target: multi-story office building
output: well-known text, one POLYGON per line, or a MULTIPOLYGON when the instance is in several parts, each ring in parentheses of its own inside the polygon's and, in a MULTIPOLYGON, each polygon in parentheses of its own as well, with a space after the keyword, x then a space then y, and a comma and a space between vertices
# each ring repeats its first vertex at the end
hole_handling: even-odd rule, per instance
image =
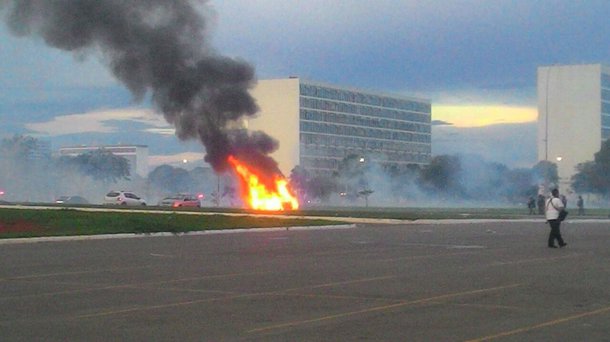
POLYGON ((144 145, 107 145, 105 146, 84 146, 66 147, 60 148, 59 153, 60 156, 71 156, 73 157, 81 154, 102 149, 110 152, 115 155, 123 157, 128 160, 130 167, 130 174, 137 174, 143 177, 148 176, 148 146, 144 145))
POLYGON ((51 144, 49 141, 45 141, 36 139, 31 147, 28 151, 27 159, 31 161, 49 161, 51 158, 51 144))
POLYGON ((557 164, 560 181, 560 191, 568 192, 571 177, 576 173, 575 168, 577 164, 594 160, 594 154, 600 150, 602 141, 610 137, 610 69, 606 66, 599 64, 587 65, 563 65, 539 67, 537 74, 538 104, 538 161, 547 160, 557 164))
POLYGON ((247 125, 250 130, 262 130, 280 141, 280 148, 272 155, 278 162, 283 173, 287 175, 297 164, 314 173, 327 174, 337 170, 341 160, 352 154, 374 158, 383 165, 404 168, 410 164, 428 164, 431 154, 431 102, 426 100, 359 90, 305 81, 293 77, 286 79, 260 80, 252 92, 261 110, 257 117, 248 121, 247 125))

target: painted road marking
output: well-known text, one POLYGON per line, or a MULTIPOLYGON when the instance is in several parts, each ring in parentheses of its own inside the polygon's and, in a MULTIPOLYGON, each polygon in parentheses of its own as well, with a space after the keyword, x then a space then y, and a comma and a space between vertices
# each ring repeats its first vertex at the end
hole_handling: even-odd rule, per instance
MULTIPOLYGON (((214 275, 207 275, 196 277, 183 278, 139 283, 126 284, 110 285, 63 291, 40 293, 22 296, 0 297, 0 301, 7 300, 39 297, 60 295, 67 294, 71 294, 88 292, 108 290, 124 288, 142 288, 146 286, 176 283, 195 280, 216 279, 243 276, 268 274, 273 272, 247 272, 245 273, 234 273, 214 275)), ((85 285, 87 284, 82 284, 72 283, 76 285, 85 285)), ((218 291, 209 291, 212 292, 220 292, 218 291)), ((166 288, 161 288, 162 290, 166 288)))
POLYGON ((608 306, 603 308, 561 318, 549 321, 534 325, 503 332, 496 334, 469 340, 465 342, 475 342, 488 341, 504 337, 518 334, 533 330, 556 325, 560 324, 585 317, 603 314, 610 312, 610 306, 608 306))
POLYGON ((154 265, 145 265, 143 266, 124 267, 114 268, 110 268, 98 270, 76 271, 62 272, 42 274, 37 274, 18 276, 11 276, 3 278, 0 278, 0 281, 29 280, 28 279, 44 278, 53 277, 57 276, 87 274, 98 273, 118 271, 140 269, 150 268, 154 265))
POLYGON ((394 278, 397 276, 384 276, 380 277, 366 278, 348 281, 334 282, 311 286, 294 288, 268 292, 248 293, 212 298, 173 303, 142 307, 105 311, 71 317, 71 319, 75 319, 88 318, 133 312, 140 311, 144 311, 167 308, 191 305, 196 304, 224 300, 229 300, 241 298, 270 295, 285 294, 290 291, 326 287, 371 281, 383 280, 385 279, 394 278))
POLYGON ((304 320, 295 321, 253 329, 248 331, 248 333, 258 333, 290 327, 319 322, 333 320, 356 315, 389 310, 409 306, 428 303, 463 296, 489 292, 503 290, 523 286, 523 284, 510 284, 510 285, 474 290, 448 294, 442 295, 410 301, 404 301, 394 304, 373 307, 366 309, 352 311, 330 315, 304 320))
POLYGON ((553 257, 546 257, 538 258, 524 259, 512 261, 502 262, 495 262, 491 264, 491 266, 495 266, 512 265, 530 263, 542 262, 559 260, 564 259, 573 258, 583 256, 580 254, 569 254, 569 255, 553 257))

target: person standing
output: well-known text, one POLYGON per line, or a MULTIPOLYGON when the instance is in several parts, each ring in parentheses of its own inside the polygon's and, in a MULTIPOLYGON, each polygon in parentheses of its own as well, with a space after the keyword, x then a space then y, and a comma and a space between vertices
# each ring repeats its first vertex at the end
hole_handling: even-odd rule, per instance
POLYGON ((545 208, 546 210, 546 218, 551 228, 548 240, 548 248, 558 248, 555 244, 555 240, 557 240, 559 247, 563 247, 567 245, 564 241, 561 235, 560 230, 560 225, 561 221, 557 218, 559 218, 560 211, 564 210, 564 204, 560 198, 558 189, 553 189, 551 193, 551 197, 547 200, 545 208))
POLYGON ((582 196, 579 195, 577 200, 578 214, 579 215, 584 215, 584 201, 582 197, 582 196))
POLYGON ((539 194, 537 199, 538 213, 539 215, 543 215, 545 212, 544 206, 545 204, 545 199, 543 195, 541 194, 539 194))
POLYGON ((528 202, 527 201, 527 206, 529 210, 529 215, 531 215, 535 214, 536 203, 535 199, 531 196, 530 195, 528 202))

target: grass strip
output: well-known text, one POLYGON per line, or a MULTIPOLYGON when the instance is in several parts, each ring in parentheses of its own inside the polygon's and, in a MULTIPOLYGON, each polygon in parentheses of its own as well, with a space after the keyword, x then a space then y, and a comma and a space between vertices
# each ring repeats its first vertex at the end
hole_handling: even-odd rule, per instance
POLYGON ((187 215, 171 212, 159 214, 131 212, 89 212, 72 209, 43 209, 39 210, 29 209, 10 209, 0 208, 0 238, 38 237, 43 236, 95 235, 100 234, 170 232, 177 233, 193 231, 248 228, 307 226, 332 225, 343 224, 342 222, 324 220, 320 219, 284 218, 245 216, 229 216, 220 214, 202 215, 187 215))

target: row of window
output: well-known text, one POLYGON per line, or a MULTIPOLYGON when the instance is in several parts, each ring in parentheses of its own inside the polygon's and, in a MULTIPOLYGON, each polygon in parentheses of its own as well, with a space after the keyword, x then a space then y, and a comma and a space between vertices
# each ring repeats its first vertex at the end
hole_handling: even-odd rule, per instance
POLYGON ((377 107, 373 107, 347 103, 334 102, 332 101, 301 97, 300 100, 300 104, 301 108, 305 108, 336 112, 350 114, 354 114, 399 120, 429 123, 430 121, 430 111, 418 113, 412 112, 408 112, 395 109, 377 107))
MULTIPOLYGON (((338 170, 341 159, 333 158, 320 158, 304 156, 301 156, 300 161, 300 165, 307 169, 313 168, 320 169, 338 170)), ((395 153, 393 154, 388 154, 386 164, 390 165, 422 163, 428 163, 430 158, 430 154, 399 154, 395 153)))
MULTIPOLYGON (((391 129, 397 129, 402 130, 408 128, 404 128, 407 123, 403 121, 399 121, 386 119, 382 119, 375 117, 364 117, 357 115, 344 114, 338 113, 305 109, 300 109, 300 120, 306 120, 344 124, 349 125, 358 125, 368 127, 377 127, 391 129)), ((424 125, 429 128, 429 120, 424 125)))
POLYGON ((344 130, 350 128, 367 128, 365 129, 375 128, 408 132, 421 133, 429 134, 431 131, 431 126, 427 125, 405 122, 384 120, 353 116, 345 116, 339 120, 333 121, 328 120, 328 115, 326 115, 322 112, 314 112, 308 111, 302 113, 300 124, 303 131, 307 126, 310 129, 322 129, 323 132, 336 134, 343 128, 344 130), (314 126, 323 126, 328 128, 312 128, 310 124, 314 124, 314 126))
POLYGON ((601 119, 602 126, 605 127, 610 128, 610 113, 606 114, 602 114, 601 119))
POLYGON ((317 168, 333 170, 338 170, 339 163, 339 159, 330 159, 316 158, 300 157, 300 165, 307 169, 312 168, 317 168))
POLYGON ((607 88, 610 89, 610 74, 606 74, 602 73, 601 76, 601 85, 603 88, 607 88))
POLYGON ((323 87, 314 85, 300 83, 300 94, 306 96, 324 98, 341 101, 359 103, 374 106, 388 107, 414 111, 423 112, 430 112, 430 104, 421 102, 412 101, 384 96, 369 94, 347 90, 323 87))
POLYGON ((602 131, 602 139, 605 140, 610 138, 610 128, 603 128, 602 131))
MULTIPOLYGON (((358 142, 363 153, 365 152, 380 151, 384 153, 411 153, 418 150, 418 153, 429 153, 431 149, 424 149, 420 148, 414 149, 407 144, 403 144, 399 145, 392 142, 388 142, 373 140, 366 140, 358 142)), ((300 151, 301 155, 309 156, 342 158, 350 154, 354 150, 343 147, 320 145, 309 145, 302 143, 300 146, 300 151)))
POLYGON ((610 102, 602 102, 601 104, 602 112, 608 114, 610 114, 610 102))
POLYGON ((601 96, 603 101, 606 101, 610 102, 610 90, 606 89, 602 89, 602 93, 601 96))
POLYGON ((430 142, 426 143, 417 143, 415 142, 409 143, 393 141, 382 141, 371 139, 352 137, 347 137, 326 135, 322 135, 306 133, 300 133, 300 140, 301 146, 308 145, 313 145, 335 147, 346 149, 363 149, 389 151, 395 151, 406 152, 406 151, 422 153, 431 153, 431 147, 430 142))
POLYGON ((318 133, 348 136, 372 138, 378 139, 395 140, 412 142, 429 143, 431 140, 429 132, 424 132, 425 128, 417 127, 410 127, 412 132, 416 129, 423 131, 423 132, 412 133, 403 131, 389 130, 359 127, 318 123, 314 122, 300 121, 300 131, 304 133, 318 133))

